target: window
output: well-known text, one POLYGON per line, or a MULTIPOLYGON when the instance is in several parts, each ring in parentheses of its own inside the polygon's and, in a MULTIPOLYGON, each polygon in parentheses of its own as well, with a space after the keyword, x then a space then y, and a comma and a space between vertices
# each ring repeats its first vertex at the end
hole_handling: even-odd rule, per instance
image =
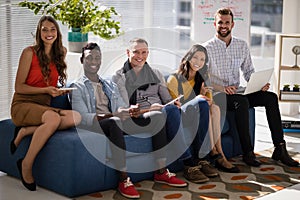
POLYGON ((180 2, 180 12, 185 13, 190 13, 191 11, 191 2, 180 2))
POLYGON ((0 100, 0 119, 8 118, 10 115, 10 104, 14 89, 14 84, 16 73, 18 66, 18 61, 21 54, 22 49, 27 46, 31 45, 34 41, 31 33, 34 33, 37 23, 39 16, 33 17, 30 12, 15 6, 14 4, 20 2, 16 0, 7 0, 5 1, 1 1, 0 6, 0 28, 1 36, 0 41, 1 45, 0 52, 0 75, 2 83, 0 86, 0 91, 1 95, 0 100))
POLYGON ((190 19, 182 18, 180 18, 179 21, 179 25, 182 26, 190 26, 191 22, 190 19))
POLYGON ((282 22, 283 0, 263 1, 265 0, 252 0, 251 25, 251 52, 252 56, 267 57, 274 57, 275 49, 274 51, 275 45, 275 33, 281 32, 282 22))

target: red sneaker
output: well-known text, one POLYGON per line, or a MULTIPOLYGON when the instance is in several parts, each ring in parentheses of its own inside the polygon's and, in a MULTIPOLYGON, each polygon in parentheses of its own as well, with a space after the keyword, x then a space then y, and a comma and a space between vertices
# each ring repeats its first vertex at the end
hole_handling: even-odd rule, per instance
POLYGON ((183 187, 187 186, 187 183, 184 181, 177 178, 176 179, 176 174, 172 173, 171 174, 167 168, 164 173, 160 174, 159 173, 155 173, 154 177, 154 181, 157 182, 166 184, 171 186, 178 187, 183 187))
POLYGON ((139 194, 130 180, 129 176, 125 181, 119 183, 118 190, 122 195, 128 198, 140 198, 140 194, 139 194))

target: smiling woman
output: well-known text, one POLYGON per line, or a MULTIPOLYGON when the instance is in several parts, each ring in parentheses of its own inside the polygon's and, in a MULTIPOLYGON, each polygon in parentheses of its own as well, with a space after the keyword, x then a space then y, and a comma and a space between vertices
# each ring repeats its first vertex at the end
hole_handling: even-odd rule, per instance
POLYGON ((41 29, 41 37, 44 42, 47 43, 49 42, 50 44, 54 42, 53 41, 57 38, 57 30, 54 24, 51 23, 47 21, 45 21, 41 29))
POLYGON ((62 36, 58 25, 52 16, 44 16, 40 18, 36 31, 36 41, 35 45, 27 47, 23 50, 19 61, 19 65, 15 82, 15 91, 11 106, 11 116, 13 121, 16 126, 13 139, 10 144, 10 148, 11 154, 14 154, 23 138, 29 135, 33 135, 29 148, 24 158, 18 160, 17 165, 23 185, 29 190, 36 191, 36 184, 33 175, 32 168, 36 157, 44 145, 56 130, 61 130, 76 126, 81 120, 81 116, 77 111, 57 109, 50 106, 51 98, 64 95, 66 91, 57 89, 58 81, 63 87, 65 84, 66 76, 65 71, 67 66, 64 61, 66 53, 66 49, 62 44, 62 36))

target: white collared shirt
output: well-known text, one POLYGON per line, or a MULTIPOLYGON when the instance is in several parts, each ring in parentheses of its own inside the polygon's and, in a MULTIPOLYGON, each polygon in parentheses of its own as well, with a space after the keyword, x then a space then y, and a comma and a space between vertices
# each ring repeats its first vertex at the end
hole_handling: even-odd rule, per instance
POLYGON ((208 67, 211 82, 218 85, 225 86, 240 86, 240 71, 244 72, 243 73, 244 79, 248 82, 252 73, 254 72, 254 68, 252 62, 250 51, 246 42, 242 40, 235 37, 232 37, 230 44, 226 47, 226 43, 215 36, 215 37, 203 44, 206 48, 208 53, 209 63, 208 67))

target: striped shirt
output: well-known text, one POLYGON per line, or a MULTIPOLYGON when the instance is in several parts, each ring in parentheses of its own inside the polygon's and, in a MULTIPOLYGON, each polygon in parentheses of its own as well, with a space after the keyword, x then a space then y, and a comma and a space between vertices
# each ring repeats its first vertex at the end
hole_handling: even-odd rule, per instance
POLYGON ((250 51, 246 42, 242 40, 235 37, 232 37, 230 44, 226 47, 226 43, 215 36, 215 37, 203 44, 206 48, 208 52, 209 64, 209 68, 208 68, 210 76, 211 82, 218 85, 225 86, 240 86, 240 71, 243 72, 244 79, 248 82, 252 73, 254 72, 254 68, 252 62, 250 51))

